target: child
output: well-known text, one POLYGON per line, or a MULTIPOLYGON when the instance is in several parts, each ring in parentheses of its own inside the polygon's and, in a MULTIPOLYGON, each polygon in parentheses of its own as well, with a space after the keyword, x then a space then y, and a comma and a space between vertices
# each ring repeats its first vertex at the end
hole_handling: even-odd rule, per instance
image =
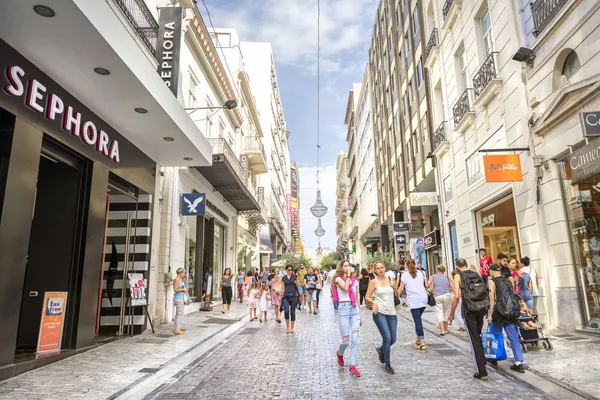
POLYGON ((252 321, 257 319, 256 314, 256 307, 257 309, 256 299, 258 295, 259 292, 257 288, 253 286, 251 286, 248 291, 248 301, 249 313, 250 321, 252 321))
POLYGON ((259 322, 266 322, 267 318, 268 305, 268 301, 271 299, 271 295, 269 294, 269 290, 267 286, 267 283, 263 283, 260 290, 258 295, 260 306, 260 318, 259 322))
POLYGON ((525 329, 531 330, 535 329, 536 330, 538 329, 538 325, 532 321, 532 315, 530 314, 526 304, 523 300, 520 303, 520 317, 524 319, 520 321, 520 323, 521 327, 525 329))

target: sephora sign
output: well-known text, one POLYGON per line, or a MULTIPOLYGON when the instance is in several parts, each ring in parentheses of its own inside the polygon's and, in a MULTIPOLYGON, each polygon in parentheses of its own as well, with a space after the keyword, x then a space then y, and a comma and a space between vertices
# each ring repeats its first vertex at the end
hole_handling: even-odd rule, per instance
POLYGON ((20 65, 12 65, 7 68, 6 73, 7 84, 3 87, 3 91, 10 96, 24 99, 24 104, 33 112, 41 115, 49 121, 60 122, 62 129, 70 133, 73 137, 77 137, 85 144, 91 146, 98 152, 116 163, 120 162, 119 149, 119 144, 117 140, 112 140, 105 131, 97 127, 96 123, 83 117, 77 105, 67 104, 58 94, 48 90, 44 83, 37 79, 28 77, 25 70, 20 65))

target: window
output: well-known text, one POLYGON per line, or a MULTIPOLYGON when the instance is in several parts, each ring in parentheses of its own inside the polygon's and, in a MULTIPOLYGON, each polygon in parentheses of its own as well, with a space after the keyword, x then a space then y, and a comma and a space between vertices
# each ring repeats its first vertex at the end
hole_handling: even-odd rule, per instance
POLYGON ((406 45, 405 45, 401 47, 400 58, 401 58, 401 62, 403 69, 404 69, 406 61, 405 49, 406 45))
POLYGON ((481 19, 481 28, 483 40, 483 44, 486 57, 490 55, 493 50, 493 39, 491 29, 492 26, 491 21, 491 17, 489 11, 490 10, 486 10, 483 15, 481 19))
POLYGON ((403 106, 403 112, 405 115, 409 114, 409 105, 408 95, 406 94, 404 94, 403 99, 404 108, 403 106))
POLYGON ((191 107, 190 108, 199 106, 198 105, 197 98, 196 96, 198 91, 198 80, 194 77, 192 72, 188 70, 189 74, 188 89, 187 103, 187 107, 191 107))
POLYGON ((221 122, 219 122, 219 131, 218 131, 220 139, 225 137, 225 127, 223 123, 221 122))
POLYGON ((574 75, 578 72, 581 67, 581 64, 577 54, 575 51, 571 51, 565 60, 562 68, 561 75, 564 76, 568 80, 574 75))
POLYGON ((416 100, 417 98, 417 91, 416 87, 415 78, 414 75, 411 79, 411 86, 413 99, 416 100))
POLYGON ((412 26, 413 30, 413 36, 416 37, 419 31, 418 14, 418 8, 416 8, 413 14, 413 22, 412 26))
POLYGON ((468 87, 468 79, 467 62, 466 53, 463 47, 460 51, 455 58, 456 58, 457 68, 457 82, 460 93, 464 92, 468 87))
POLYGON ((417 69, 418 87, 421 87, 422 81, 423 83, 423 72, 421 60, 420 59, 417 65, 417 69))
POLYGON ((443 181, 443 190, 445 203, 450 203, 453 199, 453 194, 451 176, 447 176, 443 181))
POLYGON ((419 152, 419 141, 417 131, 416 129, 415 131, 413 131, 411 140, 412 144, 413 147, 412 152, 413 157, 417 157, 416 156, 419 152))
POLYGON ((469 186, 481 179, 483 176, 483 162, 481 153, 477 151, 470 156, 466 159, 466 164, 467 182, 469 186))

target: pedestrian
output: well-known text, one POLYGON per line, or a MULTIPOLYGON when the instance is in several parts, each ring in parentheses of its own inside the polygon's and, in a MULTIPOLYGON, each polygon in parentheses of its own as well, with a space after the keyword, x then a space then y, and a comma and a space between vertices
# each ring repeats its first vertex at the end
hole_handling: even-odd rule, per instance
POLYGON ((419 351, 426 351, 427 348, 425 344, 422 319, 422 315, 428 304, 428 296, 426 290, 426 284, 424 272, 418 271, 415 262, 412 258, 406 261, 406 266, 409 272, 402 275, 400 285, 395 294, 398 295, 406 288, 407 294, 407 302, 410 309, 415 326, 417 340, 414 347, 419 351))
POLYGON ((487 288, 488 282, 488 275, 489 267, 493 262, 492 258, 488 255, 487 256, 487 252, 485 248, 481 248, 479 251, 480 261, 479 259, 480 267, 480 273, 483 279, 486 286, 487 288))
MULTIPOLYGON (((404 289, 400 295, 401 303, 403 307, 408 307, 406 289, 404 289)), ((406 268, 404 263, 399 267, 398 276, 399 279, 396 279, 396 285, 398 285, 402 275, 406 272, 406 268)))
POLYGON ((318 278, 314 271, 313 267, 309 267, 308 272, 305 276, 304 281, 306 289, 307 295, 306 295, 309 314, 317 315, 316 306, 317 301, 316 298, 316 287, 318 280, 318 278))
POLYGON ((281 298, 284 292, 284 287, 282 279, 277 274, 272 281, 271 290, 271 301, 274 306, 275 312, 276 321, 281 324, 281 298))
POLYGON ((360 306, 365 308, 365 298, 367 291, 369 287, 369 283, 371 279, 371 277, 367 268, 362 268, 360 274, 358 278, 359 282, 360 305, 360 306))
POLYGON ((275 269, 271 269, 269 274, 268 277, 268 287, 271 288, 272 282, 275 276, 276 276, 275 271, 275 269))
MULTIPOLYGON (((514 364, 509 368, 520 373, 526 372, 523 365, 524 359, 519 340, 519 336, 518 319, 520 315, 520 299, 517 294, 510 297, 512 285, 507 278, 501 276, 501 267, 495 263, 490 268, 489 297, 489 301, 490 305, 488 313, 488 323, 492 324, 495 332, 502 332, 503 328, 511 345, 514 357, 514 364)), ((491 361, 492 365, 497 365, 497 362, 491 361)))
POLYGON ((304 263, 301 263, 299 269, 297 273, 298 279, 298 291, 300 298, 300 305, 302 309, 307 309, 306 303, 307 299, 307 290, 305 281, 305 277, 308 272, 304 263))
POLYGON ((533 300, 532 307, 528 307, 531 314, 535 314, 535 310, 537 309, 537 300, 539 296, 539 292, 538 283, 539 278, 538 274, 536 270, 530 266, 530 258, 526 256, 521 258, 521 265, 522 265, 521 269, 523 273, 529 274, 531 283, 530 290, 533 300))
POLYGON ((337 296, 337 291, 334 291, 335 285, 334 281, 334 277, 336 273, 336 269, 337 269, 336 265, 332 264, 331 269, 328 273, 328 282, 330 286, 330 290, 333 304, 334 308, 334 313, 338 313, 339 304, 339 300, 337 296))
POLYGON ((268 283, 270 274, 267 268, 263 267, 260 276, 260 285, 268 283))
POLYGON ((319 300, 320 294, 323 284, 323 276, 322 272, 318 269, 316 269, 315 272, 317 277, 316 290, 316 309, 320 308, 319 307, 319 300))
POLYGON ((502 271, 502 276, 503 276, 510 280, 512 272, 508 266, 508 256, 503 253, 499 253, 497 257, 497 264, 501 265, 502 271))
POLYGON ((391 366, 390 348, 396 342, 397 322, 397 317, 394 300, 394 283, 389 278, 385 276, 386 268, 384 262, 375 262, 375 273, 376 277, 369 282, 368 288, 365 299, 367 303, 372 306, 373 315, 373 319, 382 337, 382 345, 376 348, 379 360, 384 365, 384 369, 387 374, 395 374, 391 366))
POLYGON ((232 297, 232 281, 233 277, 232 275, 231 268, 226 268, 223 276, 221 281, 222 295, 223 302, 222 307, 222 314, 228 313, 230 312, 232 297))
POLYGON ((456 260, 456 267, 459 272, 454 278, 454 288, 455 292, 449 319, 450 324, 454 318, 454 315, 459 299, 462 299, 462 313, 468 336, 475 365, 476 371, 472 377, 486 382, 488 378, 485 355, 480 335, 481 335, 483 326, 483 320, 489 309, 489 302, 488 291, 481 276, 477 273, 468 269, 467 262, 463 257, 456 260))
POLYGON ((271 298, 270 291, 267 283, 262 283, 261 288, 258 295, 259 300, 260 312, 260 318, 259 322, 267 322, 268 302, 271 298))
POLYGON ((282 279, 284 286, 284 292, 282 300, 282 305, 284 309, 284 314, 286 322, 286 333, 294 333, 294 329, 296 317, 295 314, 298 303, 297 287, 298 281, 298 276, 294 274, 292 265, 286 265, 286 274, 282 279))
POLYGON ((338 365, 343 368, 344 364, 344 353, 349 344, 351 345, 349 373, 359 378, 360 373, 356 366, 359 340, 359 328, 362 324, 360 313, 356 296, 356 292, 358 288, 358 281, 352 275, 352 269, 348 260, 341 261, 334 276, 334 291, 337 295, 339 303, 338 321, 342 337, 342 340, 336 353, 338 365))
POLYGON ((253 284, 248 290, 248 301, 249 315, 250 321, 253 321, 257 319, 256 315, 257 303, 257 299, 259 292, 259 291, 253 284))
MULTIPOLYGON (((453 325, 456 326, 458 331, 461 332, 465 331, 464 325, 464 321, 462 317, 462 299, 460 299, 460 291, 459 294, 459 298, 458 303, 455 310, 454 317, 453 321, 449 321, 449 325, 453 325)), ((451 274, 451 280, 455 283, 455 278, 459 273, 458 269, 454 269, 451 274)), ((456 294, 453 297, 453 299, 456 298, 456 294)), ((455 284, 453 287, 455 288, 455 284)), ((456 289, 455 292, 456 293, 456 289)))
POLYGON ((244 270, 239 269, 238 271, 237 280, 237 286, 239 298, 239 302, 243 304, 244 291, 245 275, 243 271, 244 270))
POLYGON ((245 281, 245 289, 249 294, 250 288, 255 286, 255 278, 254 278, 252 270, 249 270, 246 276, 245 281))
POLYGON ((511 271, 512 282, 509 278, 512 283, 514 292, 521 297, 521 277, 522 273, 520 269, 520 265, 515 257, 510 257, 508 262, 508 266, 511 271))
POLYGON ((178 268, 176 271, 177 276, 173 282, 174 298, 174 302, 176 310, 174 321, 174 333, 177 335, 181 335, 185 332, 181 329, 184 313, 185 301, 185 297, 187 293, 187 290, 184 283, 185 269, 183 268, 178 268))
POLYGON ((429 278, 428 282, 428 286, 433 289, 433 293, 437 304, 434 307, 440 329, 440 335, 442 336, 448 333, 448 319, 451 310, 454 293, 454 285, 453 283, 446 274, 446 268, 443 264, 436 267, 436 273, 429 278))

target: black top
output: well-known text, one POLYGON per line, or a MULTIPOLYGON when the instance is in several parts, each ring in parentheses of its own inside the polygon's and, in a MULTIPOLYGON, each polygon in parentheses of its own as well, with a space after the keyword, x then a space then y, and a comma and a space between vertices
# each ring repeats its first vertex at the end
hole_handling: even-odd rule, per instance
POLYGON ((268 276, 268 280, 269 282, 272 281, 273 277, 274 279, 275 274, 273 273, 272 273, 268 276))
POLYGON ((509 267, 503 266, 501 270, 501 276, 508 279, 512 276, 512 273, 509 267))
POLYGON ((308 272, 305 276, 305 282, 308 290, 312 290, 316 289, 316 282, 318 281, 318 277, 314 274, 308 274, 308 272))
POLYGON ((296 296, 297 290, 295 282, 299 278, 294 274, 292 274, 290 279, 286 273, 282 279, 284 283, 285 290, 284 291, 284 296, 289 297, 296 296))
POLYGON ((371 274, 368 273, 366 268, 362 268, 361 273, 362 277, 359 282, 359 290, 364 290, 368 289, 368 286, 369 282, 372 278, 371 279, 371 274))

